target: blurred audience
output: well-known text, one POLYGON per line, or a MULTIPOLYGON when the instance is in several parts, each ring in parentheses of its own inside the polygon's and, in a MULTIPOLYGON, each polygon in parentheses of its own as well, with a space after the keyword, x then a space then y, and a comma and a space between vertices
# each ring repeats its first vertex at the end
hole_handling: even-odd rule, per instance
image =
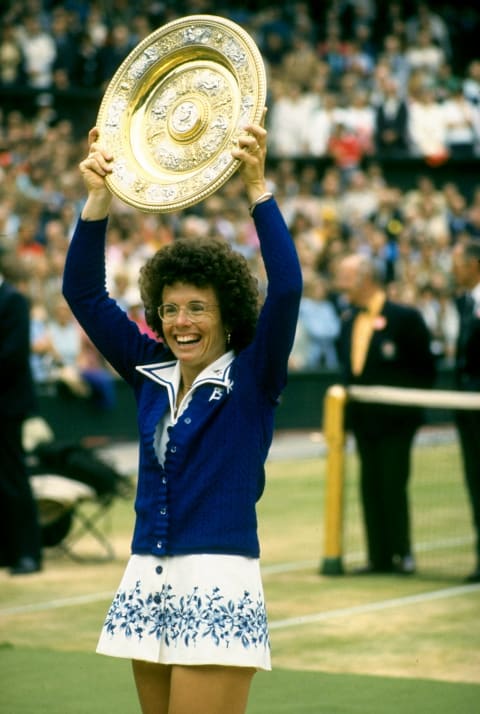
MULTIPOLYGON (((480 62, 475 56, 480 20, 480 12, 469 5, 469 25, 462 24, 458 4, 379 2, 289 2, 257 9, 221 2, 138 3, 52 2, 45 0, 12 0, 2 3, 0 51, 0 232, 30 273, 24 289, 32 303, 32 363, 39 382, 51 371, 54 358, 44 335, 53 318, 66 249, 84 197, 76 166, 85 153, 85 131, 93 125, 105 86, 127 53, 153 30, 178 17, 198 11, 231 17, 250 31, 262 53, 267 70, 269 149, 268 179, 296 241, 305 277, 305 323, 321 320, 335 332, 334 299, 318 300, 312 293, 327 289, 341 255, 355 251, 371 258, 384 278, 389 296, 420 307, 430 327, 438 358, 452 364, 457 324, 452 303, 457 289, 451 280, 451 247, 471 237, 480 237, 480 184, 465 190, 465 181, 434 178, 437 165, 478 157, 480 149, 480 62), (409 185, 401 187, 388 180, 382 159, 425 161, 425 173, 412 172, 409 185)), ((141 328, 146 330, 134 278, 138 265, 157 248, 181 235, 213 234, 227 240, 256 267, 260 265, 258 243, 248 216, 239 208, 239 184, 234 177, 213 196, 189 210, 182 222, 175 213, 164 216, 138 214, 116 200, 108 231, 109 272, 106 284, 141 328), (212 220, 221 201, 223 221, 212 220)), ((290 369, 334 365, 334 358, 319 350, 311 357, 312 330, 301 324, 290 369)), ((96 372, 111 377, 90 353, 96 372)), ((264 272, 257 268, 261 292, 266 289, 264 272)))
POLYGON ((329 288, 327 280, 319 275, 314 275, 304 281, 303 295, 301 299, 297 331, 289 365, 290 369, 329 369, 334 370, 339 367, 336 342, 340 332, 340 318, 333 302, 329 297, 329 288))

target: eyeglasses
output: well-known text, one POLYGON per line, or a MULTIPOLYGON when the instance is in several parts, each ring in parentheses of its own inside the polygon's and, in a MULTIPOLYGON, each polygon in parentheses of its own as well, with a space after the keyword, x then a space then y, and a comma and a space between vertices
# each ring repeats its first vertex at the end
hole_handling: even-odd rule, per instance
POLYGON ((178 317, 182 309, 187 317, 191 322, 198 322, 208 314, 212 312, 214 308, 219 307, 215 304, 209 304, 198 301, 191 301, 184 306, 180 306, 174 303, 164 303, 157 308, 157 311, 160 318, 164 323, 173 323, 178 317))

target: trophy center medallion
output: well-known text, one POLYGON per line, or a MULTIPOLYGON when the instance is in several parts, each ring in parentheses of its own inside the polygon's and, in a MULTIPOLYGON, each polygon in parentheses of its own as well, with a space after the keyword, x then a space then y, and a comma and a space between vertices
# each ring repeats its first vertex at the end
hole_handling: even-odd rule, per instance
POLYGON ((172 138, 177 141, 182 143, 194 141, 206 127, 207 121, 207 113, 206 108, 203 103, 196 98, 190 98, 188 99, 183 99, 174 106, 168 120, 168 130, 172 138))

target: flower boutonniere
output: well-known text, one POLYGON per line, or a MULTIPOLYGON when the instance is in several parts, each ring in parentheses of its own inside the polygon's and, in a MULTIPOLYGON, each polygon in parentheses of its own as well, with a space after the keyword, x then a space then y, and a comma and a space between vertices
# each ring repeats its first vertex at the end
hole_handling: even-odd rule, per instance
POLYGON ((374 318, 373 325, 373 329, 378 331, 382 330, 386 327, 387 323, 386 319, 383 315, 379 315, 374 318))

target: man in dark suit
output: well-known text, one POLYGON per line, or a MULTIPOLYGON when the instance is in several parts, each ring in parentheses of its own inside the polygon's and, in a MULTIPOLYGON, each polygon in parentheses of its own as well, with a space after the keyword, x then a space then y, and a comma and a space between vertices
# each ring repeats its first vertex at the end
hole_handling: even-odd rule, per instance
MULTIPOLYGON (((458 307, 460 315, 460 326, 456 354, 456 387, 461 391, 480 392, 480 240, 471 240, 455 244, 452 256, 452 266, 456 282, 465 292, 458 298, 458 307)), ((461 447, 466 485, 469 496, 476 535, 475 553, 476 557, 476 568, 467 578, 468 582, 480 582, 480 410, 457 410, 456 421, 461 447)))
MULTIPOLYGON (((347 385, 379 385, 412 388, 431 388, 434 378, 434 361, 430 349, 430 334, 419 312, 414 308, 394 303, 387 299, 374 263, 365 256, 354 254, 343 258, 339 263, 336 277, 338 289, 345 294, 351 306, 343 315, 339 351, 347 385)), ((396 405, 384 405, 351 400, 348 404, 346 425, 354 434, 360 462, 360 486, 368 554, 368 564, 358 572, 371 573, 396 572, 406 574, 414 572, 415 566, 411 545, 408 495, 411 449, 415 434, 422 421, 422 409, 396 405)))
POLYGON ((401 154, 406 152, 408 148, 408 108, 406 102, 400 98, 397 84, 393 78, 387 78, 384 83, 384 93, 383 100, 376 109, 375 134, 375 140, 377 151, 382 154, 401 154))
POLYGON ((31 490, 27 473, 22 444, 22 429, 25 418, 33 413, 35 408, 35 398, 30 366, 29 306, 27 300, 6 278, 11 267, 10 258, 3 249, 0 253, 0 567, 8 567, 13 575, 29 574, 41 569, 41 542, 36 506, 31 490))

